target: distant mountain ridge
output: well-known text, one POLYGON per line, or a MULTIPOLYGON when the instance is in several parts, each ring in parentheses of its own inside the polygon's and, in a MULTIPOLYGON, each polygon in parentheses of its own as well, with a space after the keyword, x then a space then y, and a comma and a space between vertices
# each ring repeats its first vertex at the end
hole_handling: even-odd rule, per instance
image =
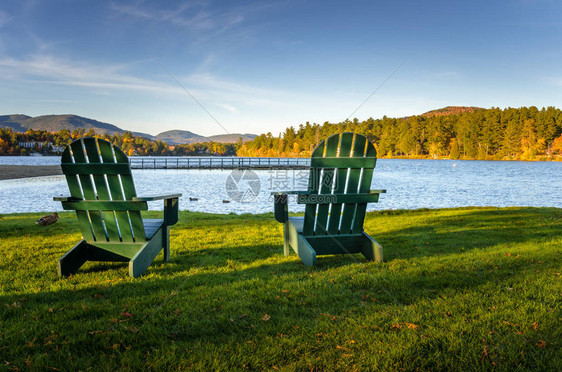
MULTIPOLYGON (((46 115, 34 117, 20 114, 14 114, 0 116, 0 128, 10 128, 15 132, 19 132, 23 133, 29 129, 50 131, 55 132, 65 129, 72 131, 78 129, 83 129, 86 131, 93 129, 96 133, 121 134, 127 131, 112 124, 106 123, 76 115, 67 114, 63 115, 46 115)), ((249 141, 258 136, 253 134, 245 134, 217 135, 206 137, 188 131, 176 130, 171 130, 159 134, 155 136, 140 132, 131 132, 133 135, 147 138, 153 140, 162 140, 171 145, 212 141, 224 143, 235 143, 241 137, 243 141, 249 141)))
POLYGON ((471 106, 470 107, 466 106, 448 106, 443 108, 432 110, 420 115, 425 117, 440 116, 455 115, 467 112, 471 113, 478 110, 483 110, 483 108, 471 106))
POLYGON ((189 131, 177 130, 172 130, 170 131, 163 132, 154 137, 157 140, 162 140, 171 145, 190 143, 206 142, 210 141, 224 143, 233 143, 238 142, 239 138, 244 142, 253 140, 258 135, 252 134, 247 134, 234 133, 230 134, 207 136, 209 137, 202 136, 189 131))

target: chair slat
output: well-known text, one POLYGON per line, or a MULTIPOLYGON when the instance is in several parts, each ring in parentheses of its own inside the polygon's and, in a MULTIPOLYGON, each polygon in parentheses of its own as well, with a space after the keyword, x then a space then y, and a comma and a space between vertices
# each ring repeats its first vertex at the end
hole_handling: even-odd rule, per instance
MULTIPOLYGON (((89 162, 88 166, 92 169, 96 168, 99 170, 103 170, 104 166, 107 167, 108 165, 103 164, 99 152, 96 139, 94 138, 85 138, 83 141, 86 152, 88 156, 89 162)), ((105 210, 100 208, 108 239, 108 241, 120 241, 120 238, 118 228, 112 208, 106 208, 110 210, 105 210)), ((97 195, 99 201, 109 201, 111 200, 106 181, 106 180, 102 172, 101 174, 91 172, 96 189, 97 195)))
MULTIPOLYGON (((90 211, 88 214, 91 224, 91 228, 93 232, 93 238, 97 241, 107 241, 107 236, 103 224, 101 215, 99 211, 90 211)), ((79 178, 83 195, 85 200, 96 200, 96 192, 90 175, 79 175, 79 178)), ((75 163, 87 163, 86 156, 83 147, 83 140, 72 142, 71 147, 75 163)))
MULTIPOLYGON (((78 222, 84 239, 88 241, 93 241, 94 238, 88 212, 86 211, 76 211, 78 222)), ((65 175, 71 196, 80 199, 84 199, 84 195, 83 195, 77 175, 71 175, 65 174, 65 175)), ((73 160, 70 153, 70 149, 68 146, 64 151, 61 158, 61 164, 71 164, 73 160)))
MULTIPOLYGON (((317 205, 311 204, 307 204, 305 208, 305 214, 303 226, 303 235, 309 236, 314 234, 314 227, 317 209, 317 205)), ((322 168, 310 168, 308 191, 312 194, 318 194, 319 187, 320 183, 320 177, 322 173, 322 168)), ((322 157, 324 153, 326 144, 323 140, 316 148, 312 154, 312 158, 318 157, 322 157)))
MULTIPOLYGON (((344 162, 353 160, 349 158, 352 148, 353 140, 354 136, 353 133, 343 133, 341 136, 341 141, 338 153, 338 158, 329 160, 338 160, 343 161, 339 166, 345 166, 344 162)), ((328 228, 328 233, 332 235, 337 234, 339 229, 342 207, 342 203, 338 202, 331 205, 328 228)), ((333 193, 336 194, 343 194, 345 190, 348 172, 348 168, 335 168, 335 185, 333 193)), ((320 161, 325 159, 317 159, 316 164, 320 161)))
MULTIPOLYGON (((129 216, 127 211, 114 211, 118 226, 122 242, 134 242, 129 216)), ((112 200, 117 201, 125 200, 119 177, 119 175, 113 174, 109 174, 106 176, 110 194, 112 200)), ((112 146, 108 141, 98 141, 101 157, 104 163, 109 164, 114 164, 116 161, 113 153, 112 146)), ((130 174, 130 167, 124 170, 123 174, 130 174)))
MULTIPOLYGON (((305 215, 303 227, 303 233, 306 235, 310 235, 314 234, 314 227, 317 210, 317 205, 311 204, 307 204, 305 208, 305 215)), ((309 186, 308 191, 317 195, 318 191, 319 180, 321 175, 321 168, 311 168, 309 177, 309 186)))
MULTIPOLYGON (((346 234, 350 233, 353 221, 356 211, 356 203, 344 204, 342 215, 342 222, 340 228, 340 234, 346 234)), ((359 184, 363 169, 351 169, 350 171, 348 183, 347 192, 349 194, 357 193, 359 184)), ((365 150, 367 146, 373 146, 366 139, 365 137, 356 135, 353 150, 353 158, 360 158, 365 156, 365 150)), ((374 167, 375 163, 370 166, 374 167)))
MULTIPOLYGON (((355 215, 353 221, 351 233, 359 233, 363 231, 363 226, 366 212, 367 204, 365 203, 358 203, 356 209, 355 215)), ((359 193, 369 192, 371 186, 374 167, 372 168, 365 168, 360 182, 359 189, 359 193)), ((366 156, 373 157, 377 157, 376 150, 372 144, 368 143, 366 150, 366 156)))
MULTIPOLYGON (((144 230, 142 218, 140 212, 136 211, 130 211, 128 212, 131 223, 131 226, 134 236, 135 241, 146 241, 146 236, 144 230)), ((124 194, 126 200, 130 200, 137 195, 131 173, 119 175, 124 194)), ((115 157, 117 163, 128 163, 128 158, 119 147, 113 146, 115 157)))
MULTIPOLYGON (((314 231, 315 235, 325 235, 327 231, 327 226, 329 209, 329 205, 322 204, 324 205, 318 205, 317 210, 315 229, 314 231)), ((331 194, 334 181, 334 168, 323 168, 322 176, 321 176, 319 188, 319 194, 331 194)), ((326 146, 325 157, 336 157, 340 141, 340 136, 331 136, 326 142, 326 146)), ((315 162, 315 158, 311 158, 311 167, 317 168, 315 162)))

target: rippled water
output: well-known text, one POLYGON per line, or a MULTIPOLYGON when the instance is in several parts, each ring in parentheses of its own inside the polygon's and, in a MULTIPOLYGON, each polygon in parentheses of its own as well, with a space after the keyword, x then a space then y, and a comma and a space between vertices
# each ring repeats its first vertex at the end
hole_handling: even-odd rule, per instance
MULTIPOLYGON (((548 206, 562 208, 562 162, 521 162, 430 160, 399 160, 379 159, 373 176, 372 189, 386 189, 387 193, 381 196, 379 203, 369 204, 369 210, 432 208, 471 206, 548 206)), ((259 179, 260 190, 256 199, 246 203, 233 202, 225 187, 230 171, 212 170, 132 170, 138 195, 160 193, 183 193, 179 209, 217 213, 257 213, 270 212, 274 209, 269 192, 281 190, 306 190, 308 171, 298 170, 276 171, 259 170, 255 172, 259 179), (190 197, 199 201, 189 201, 190 197), (222 203, 228 199, 231 203, 222 203)), ((0 181, 0 214, 22 212, 61 211, 60 203, 51 201, 53 196, 68 195, 67 186, 63 176, 53 176, 0 181)), ((47 164, 58 164, 61 158, 55 157, 37 158, 34 162, 49 160, 47 164)), ((302 211, 304 207, 293 202, 290 206, 290 211, 302 211)), ((149 203, 150 209, 162 209, 162 202, 149 203)), ((243 191, 249 184, 242 181, 238 185, 243 191)), ((17 158, 4 158, 0 160, 17 158)))

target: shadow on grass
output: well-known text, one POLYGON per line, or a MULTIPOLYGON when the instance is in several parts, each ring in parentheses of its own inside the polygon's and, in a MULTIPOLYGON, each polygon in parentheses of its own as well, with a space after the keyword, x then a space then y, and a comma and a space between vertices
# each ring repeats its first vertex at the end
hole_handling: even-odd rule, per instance
MULTIPOLYGON (((485 254, 487 248, 518 243, 536 244, 562 236, 562 210, 521 208, 495 210, 481 209, 369 214, 365 229, 384 246, 387 262, 381 263, 367 262, 361 255, 325 256, 319 258, 317 268, 305 268, 293 252, 289 258, 282 257, 282 236, 280 226, 267 217, 251 218, 252 226, 243 218, 210 218, 206 220, 182 220, 172 233, 172 260, 163 265, 161 254, 148 270, 147 275, 138 279, 127 278, 127 264, 89 263, 73 277, 60 280, 56 277, 54 261, 52 274, 40 279, 33 273, 28 286, 38 293, 6 292, 0 296, 2 321, 6 327, 0 334, 5 341, 23 345, 6 354, 6 360, 20 358, 23 364, 30 340, 46 340, 59 334, 57 341, 64 350, 86 350, 97 356, 126 353, 123 349, 110 349, 117 344, 134 344, 134 350, 155 350, 174 343, 183 343, 180 350, 199 350, 200 355, 221 359, 221 355, 205 354, 206 350, 225 352, 221 345, 241 345, 242 350, 249 340, 258 340, 275 348, 282 348, 286 335, 292 336, 290 349, 296 351, 301 343, 307 352, 323 354, 313 347, 319 334, 332 332, 392 343, 397 334, 396 323, 423 318, 431 325, 422 332, 433 332, 444 324, 459 327, 467 321, 465 313, 446 324, 426 317, 444 318, 439 307, 448 301, 460 311, 466 305, 472 314, 489 314, 487 308, 506 301, 522 301, 531 314, 546 313, 544 320, 552 320, 544 310, 556 306, 547 291, 534 291, 537 270, 555 266, 560 254, 555 248, 542 252, 534 251, 509 260, 502 254, 485 254), (227 223, 233 234, 243 235, 225 243, 217 238, 207 245, 205 237, 197 236, 188 241, 185 230, 198 234, 222 231, 227 223), (271 230, 267 235, 244 236, 243 232, 257 225, 260 229, 271 230), (514 280, 525 290, 512 292, 514 280), (36 290, 44 282, 50 290, 36 290), (546 263, 539 266, 537 256, 546 263)), ((544 358, 544 353, 554 354, 550 349, 535 350, 538 340, 558 340, 559 329, 547 327, 534 333, 530 342, 523 338, 506 338, 499 332, 495 333, 497 342, 514 342, 530 357, 527 367, 534 367, 532 358, 544 358)), ((430 357, 436 353, 433 347, 446 347, 445 331, 426 345, 421 338, 413 340, 405 332, 401 339, 409 345, 428 347, 422 354, 430 357)), ((40 239, 59 236, 66 231, 78 231, 71 220, 61 231, 43 231, 40 239)), ((481 339, 477 339, 468 349, 481 348, 481 339)), ((488 335, 488 324, 475 331, 488 335)), ((472 361, 481 359, 477 352, 472 361)))
MULTIPOLYGON (((477 210, 455 210, 445 215, 432 211, 422 226, 400 228, 401 212, 384 217, 384 233, 371 233, 384 247, 387 261, 382 264, 367 262, 361 255, 321 256, 316 268, 305 268, 293 251, 289 258, 282 258, 282 235, 278 238, 279 245, 255 244, 244 247, 226 247, 182 250, 174 254, 170 262, 162 265, 161 254, 148 270, 149 277, 134 280, 127 277, 127 263, 87 263, 73 278, 61 280, 83 284, 83 278, 95 287, 75 290, 70 289, 32 294, 4 294, 0 298, 5 303, 12 303, 21 299, 30 304, 49 304, 62 307, 69 296, 79 300, 102 294, 106 298, 126 298, 134 302, 157 293, 165 297, 177 290, 175 300, 194 301, 193 293, 216 292, 218 297, 231 297, 249 307, 256 306, 254 298, 237 299, 235 292, 246 293, 251 292, 267 304, 271 299, 267 296, 275 296, 287 286, 299 288, 304 297, 320 292, 315 307, 324 309, 339 308, 330 292, 336 282, 337 294, 349 296, 350 304, 345 310, 350 311, 366 305, 359 298, 367 291, 378 298, 377 305, 413 304, 420 299, 438 297, 451 290, 462 291, 472 289, 492 281, 499 285, 512 279, 514 272, 521 271, 534 263, 533 257, 521 258, 509 264, 509 270, 494 270, 494 262, 477 261, 471 263, 470 270, 464 268, 462 258, 450 265, 437 268, 426 267, 421 276, 393 270, 393 260, 441 256, 488 248, 496 245, 526 242, 531 243, 546 239, 552 239, 562 235, 562 214, 559 210, 528 209, 477 210), (110 274, 115 271, 114 279, 122 283, 98 286, 95 275, 110 274), (267 295, 254 293, 256 288, 267 295)), ((369 215, 367 228, 372 232, 379 219, 376 215, 369 215)), ((544 260, 553 259, 551 252, 544 255, 544 260)), ((242 229, 244 221, 232 224, 242 229)), ((53 261, 53 274, 49 280, 56 280, 53 261)), ((159 305, 159 300, 149 306, 159 305)), ((295 302, 295 308, 303 307, 295 302)))
POLYGON ((462 208, 451 210, 451 214, 441 215, 434 212, 423 210, 412 212, 416 214, 429 214, 422 225, 402 227, 400 220, 407 211, 383 212, 381 216, 390 216, 393 227, 382 232, 377 232, 377 217, 367 221, 365 228, 384 248, 385 261, 390 261, 394 259, 405 259, 438 255, 463 253, 475 249, 483 249, 500 244, 525 243, 555 238, 562 235, 562 210, 553 208, 519 208, 507 209, 483 208, 478 210, 462 208))

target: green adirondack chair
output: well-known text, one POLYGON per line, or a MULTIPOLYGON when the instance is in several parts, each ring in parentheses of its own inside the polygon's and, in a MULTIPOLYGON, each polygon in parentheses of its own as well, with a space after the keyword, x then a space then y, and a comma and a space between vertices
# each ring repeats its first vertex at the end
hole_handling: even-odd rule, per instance
POLYGON ((181 194, 176 194, 157 196, 137 197, 127 156, 118 147, 103 139, 85 138, 73 142, 65 149, 62 155, 61 166, 69 187, 71 197, 55 197, 54 201, 61 201, 64 210, 75 210, 83 238, 60 258, 57 265, 59 276, 66 276, 75 272, 87 261, 116 261, 129 262, 129 276, 136 277, 142 275, 163 248, 165 261, 169 261, 169 227, 178 221, 178 200, 181 194), (164 200, 164 212, 163 219, 143 219, 140 211, 148 209, 147 201, 164 200))
POLYGON ((312 154, 308 191, 288 191, 274 192, 274 208, 276 221, 284 223, 284 254, 289 256, 289 247, 293 248, 306 266, 316 265, 316 256, 321 255, 361 253, 368 259, 383 262, 383 249, 376 241, 363 231, 363 224, 368 202, 377 202, 380 194, 386 190, 369 190, 376 161, 376 151, 373 145, 362 135, 347 132, 334 135, 320 142, 312 154), (296 195, 298 204, 305 204, 305 217, 288 217, 288 199, 290 195, 296 195))

